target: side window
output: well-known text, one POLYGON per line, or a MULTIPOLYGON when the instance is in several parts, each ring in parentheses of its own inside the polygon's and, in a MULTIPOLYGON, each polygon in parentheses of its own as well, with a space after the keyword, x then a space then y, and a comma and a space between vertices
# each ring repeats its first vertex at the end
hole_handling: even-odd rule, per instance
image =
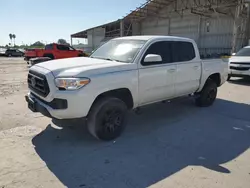
POLYGON ((73 47, 69 46, 69 50, 71 51, 75 51, 75 49, 73 47))
POLYGON ((68 47, 64 45, 57 45, 57 49, 60 50, 65 51, 69 51, 69 47, 68 47))
POLYGON ((195 55, 195 51, 192 43, 188 42, 175 41, 177 42, 172 42, 173 61, 174 62, 178 62, 189 61, 195 58, 196 57, 195 55))
POLYGON ((53 46, 54 45, 50 44, 45 46, 45 50, 53 50, 53 46))
POLYGON ((165 41, 160 41, 162 42, 157 42, 152 44, 147 50, 144 56, 143 57, 141 64, 144 66, 154 65, 158 64, 162 64, 171 63, 171 42, 165 41), (153 54, 160 55, 162 58, 162 62, 144 62, 144 58, 149 54, 153 54))

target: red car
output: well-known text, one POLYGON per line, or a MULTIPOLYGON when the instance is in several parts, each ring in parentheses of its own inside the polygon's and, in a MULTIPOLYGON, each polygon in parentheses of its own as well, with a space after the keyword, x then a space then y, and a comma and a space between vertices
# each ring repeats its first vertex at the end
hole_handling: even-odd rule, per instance
POLYGON ((53 43, 45 46, 45 49, 28 49, 25 51, 24 58, 25 56, 24 60, 28 61, 32 58, 43 57, 47 57, 51 59, 58 59, 74 57, 87 56, 82 50, 77 50, 70 46, 59 44, 53 43))

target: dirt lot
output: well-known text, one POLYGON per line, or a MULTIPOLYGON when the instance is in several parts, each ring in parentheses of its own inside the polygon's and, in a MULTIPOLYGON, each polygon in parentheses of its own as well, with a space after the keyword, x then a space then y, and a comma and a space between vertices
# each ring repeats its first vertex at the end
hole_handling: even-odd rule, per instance
POLYGON ((28 68, 26 63, 21 58, 0 58, 0 182, 0 188, 67 187, 108 188, 140 188, 145 187, 164 188, 168 187, 181 188, 250 188, 250 106, 250 84, 243 80, 235 80, 222 86, 219 91, 218 101, 211 108, 196 108, 191 99, 184 99, 164 104, 153 105, 143 109, 141 116, 131 113, 129 125, 122 137, 113 142, 106 143, 97 141, 90 136, 83 125, 59 128, 48 119, 39 114, 33 114, 27 109, 24 96, 27 91, 26 78, 28 68))

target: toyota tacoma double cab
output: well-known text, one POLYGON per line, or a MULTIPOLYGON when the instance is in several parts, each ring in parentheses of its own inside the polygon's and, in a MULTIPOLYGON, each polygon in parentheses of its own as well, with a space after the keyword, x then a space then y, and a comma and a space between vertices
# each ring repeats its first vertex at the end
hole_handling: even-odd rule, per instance
POLYGON ((44 49, 27 49, 25 52, 24 56, 24 60, 28 62, 31 58, 46 57, 52 59, 56 59, 69 58, 73 57, 88 56, 81 50, 77 50, 70 46, 61 44, 51 43, 53 44, 50 44, 46 45, 44 49))
POLYGON ((90 57, 86 57, 70 59, 55 60, 37 64, 30 68, 28 75, 28 84, 30 91, 25 97, 29 108, 34 112, 39 112, 48 117, 62 120, 86 118, 88 128, 91 134, 97 138, 104 141, 112 140, 120 136, 126 126, 127 114, 128 110, 137 109, 138 107, 179 97, 189 95, 195 96, 196 105, 202 107, 206 107, 213 104, 217 95, 217 88, 223 84, 226 80, 228 75, 228 64, 219 59, 201 61, 196 43, 191 39, 169 36, 132 36, 113 39, 98 48, 90 57))

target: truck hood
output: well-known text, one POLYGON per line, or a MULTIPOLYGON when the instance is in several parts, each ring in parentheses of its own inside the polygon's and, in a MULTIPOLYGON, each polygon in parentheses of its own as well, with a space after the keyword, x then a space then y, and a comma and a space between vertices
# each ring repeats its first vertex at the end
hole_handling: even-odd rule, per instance
POLYGON ((231 57, 229 61, 231 62, 244 63, 250 63, 250 56, 234 56, 232 57, 231 57))
POLYGON ((104 60, 85 57, 79 57, 75 58, 70 58, 57 60, 53 60, 42 63, 37 64, 32 68, 35 68, 35 66, 44 68, 52 72, 55 77, 90 77, 94 75, 97 75, 105 73, 109 73, 113 72, 131 70, 136 69, 136 64, 128 63, 124 63, 113 61, 104 60))

